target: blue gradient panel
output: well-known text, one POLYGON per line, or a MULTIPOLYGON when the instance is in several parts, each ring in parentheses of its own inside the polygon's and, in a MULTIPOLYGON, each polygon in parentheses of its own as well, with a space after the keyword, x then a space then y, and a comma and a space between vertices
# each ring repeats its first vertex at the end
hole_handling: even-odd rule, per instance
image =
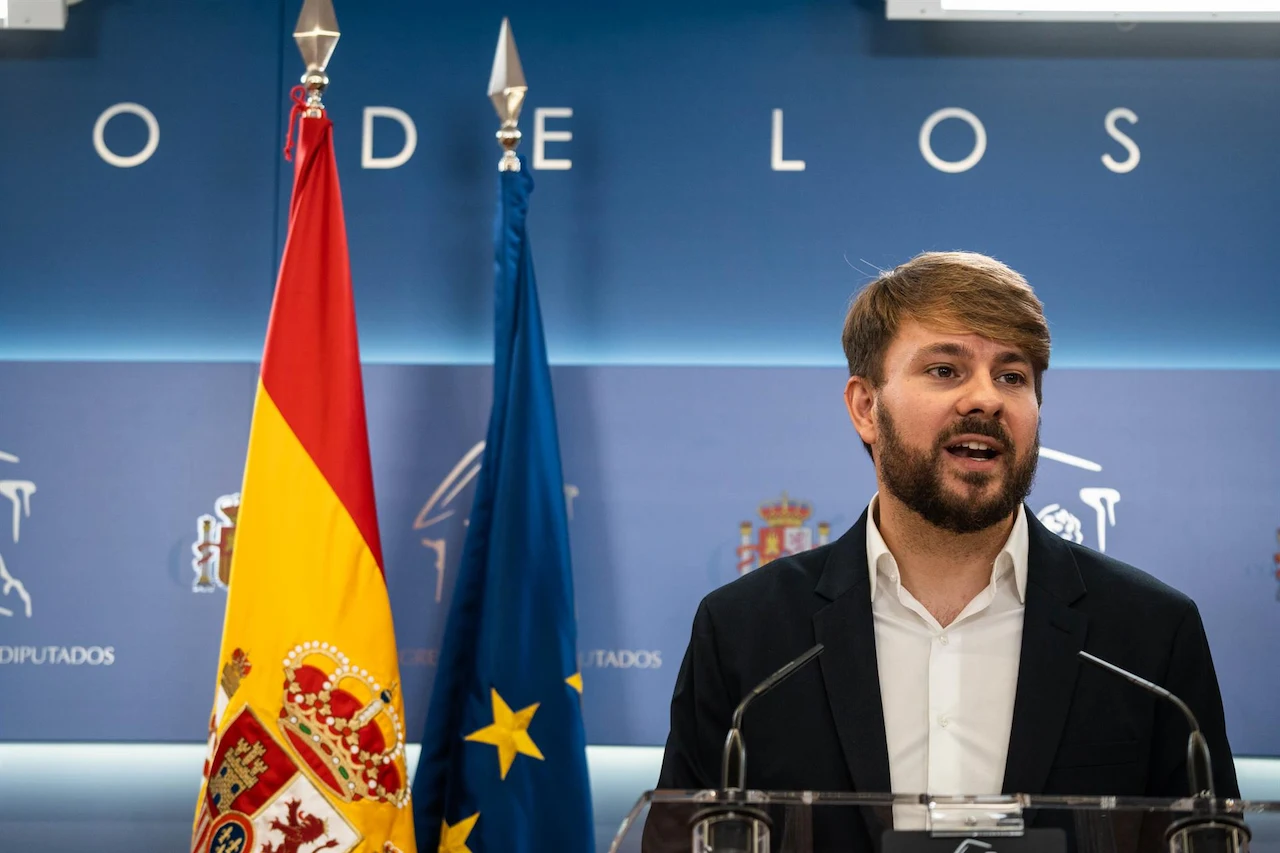
MULTIPOLYGON (((117 741, 198 741, 207 734, 225 592, 193 592, 198 519, 239 487, 256 375, 253 366, 218 364, 9 363, 0 372, 6 419, 0 449, 0 496, 27 494, 30 506, 0 497, 0 558, 27 596, 12 587, 0 596, 0 699, 0 740, 117 741)), ((734 579, 765 528, 757 509, 783 496, 811 505, 807 529, 816 543, 821 521, 837 536, 857 519, 874 489, 874 475, 840 400, 845 376, 840 369, 557 367, 553 372, 570 524, 587 738, 592 744, 657 745, 665 740, 669 699, 696 605, 707 592, 734 579)), ((1030 507, 1063 534, 1142 568, 1191 595, 1200 605, 1220 676, 1232 744, 1237 754, 1280 755, 1280 731, 1274 726, 1280 633, 1275 556, 1280 505, 1280 372, 1072 370, 1046 374, 1043 445, 1076 460, 1043 459, 1030 507)), ((492 381, 487 367, 371 366, 366 371, 371 450, 388 581, 400 650, 408 732, 422 727, 474 490, 472 451, 484 436, 492 381)), ((306 607, 306 585, 284 607, 306 607)))
MULTIPOLYGON (((342 35, 326 100, 335 118, 364 354, 374 362, 485 362, 490 351, 489 206, 496 177, 495 116, 484 94, 500 18, 510 14, 531 88, 522 123, 525 154, 533 156, 536 108, 568 107, 574 117, 546 122, 574 139, 546 144, 547 157, 571 159, 571 171, 542 171, 531 233, 537 248, 551 360, 558 363, 837 365, 839 325, 849 296, 871 274, 925 249, 966 248, 992 253, 1026 273, 1048 306, 1058 366, 1280 368, 1277 209, 1280 185, 1271 143, 1280 133, 1280 52, 1259 27, 1028 27, 885 22, 880 2, 662 2, 610 8, 581 1, 458 4, 386 0, 338 5, 342 35), (925 118, 942 107, 964 107, 981 118, 988 140, 984 158, 968 172, 947 175, 926 164, 916 141, 925 118), (396 106, 416 122, 418 150, 400 169, 361 169, 363 109, 396 106), (1139 166, 1124 175, 1108 171, 1100 158, 1129 156, 1103 125, 1108 111, 1123 106, 1140 119, 1117 126, 1141 148, 1139 166), (805 171, 771 171, 771 110, 784 109, 784 158, 806 162, 805 171)), ((0 34, 0 358, 254 360, 258 359, 291 176, 280 158, 287 89, 302 69, 289 33, 299 2, 133 0, 80 4, 64 34, 0 34), (124 100, 147 105, 162 126, 154 158, 131 170, 110 167, 93 151, 92 128, 101 110, 124 100)), ((958 161, 975 139, 963 121, 948 120, 931 137, 937 156, 958 161)), ((112 150, 132 154, 146 141, 141 120, 122 115, 106 129, 112 150)), ((396 121, 377 119, 371 153, 391 157, 405 141, 396 121)))
MULTIPOLYGON (((185 356, 205 350, 211 356, 260 352, 274 279, 277 166, 283 141, 278 103, 280 50, 286 44, 278 4, 249 0, 138 1, 83 4, 66 33, 0 32, 0 258, 0 357, 63 357, 83 352, 100 358, 163 351, 185 356), (153 114, 159 128, 157 149, 149 161, 129 169, 107 165, 94 148, 94 126, 102 112, 119 103, 139 103, 153 114)), ((121 157, 141 152, 149 138, 143 119, 127 113, 111 120, 102 132, 105 145, 121 157)))

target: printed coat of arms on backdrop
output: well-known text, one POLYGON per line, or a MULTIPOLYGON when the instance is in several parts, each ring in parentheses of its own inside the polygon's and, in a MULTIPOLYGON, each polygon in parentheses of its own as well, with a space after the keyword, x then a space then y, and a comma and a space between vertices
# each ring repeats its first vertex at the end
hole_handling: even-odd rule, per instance
POLYGON ((757 529, 749 520, 740 524, 740 541, 737 551, 739 575, 752 571, 778 558, 795 554, 828 543, 831 525, 826 521, 816 524, 816 542, 814 527, 806 525, 813 513, 811 505, 807 502, 791 500, 784 491, 779 500, 763 503, 757 511, 764 524, 757 529))
POLYGON ((191 563, 194 574, 193 592, 212 592, 218 589, 225 590, 230 583, 237 518, 241 499, 239 493, 221 496, 214 502, 214 514, 202 514, 197 520, 197 538, 192 547, 193 558, 191 563))

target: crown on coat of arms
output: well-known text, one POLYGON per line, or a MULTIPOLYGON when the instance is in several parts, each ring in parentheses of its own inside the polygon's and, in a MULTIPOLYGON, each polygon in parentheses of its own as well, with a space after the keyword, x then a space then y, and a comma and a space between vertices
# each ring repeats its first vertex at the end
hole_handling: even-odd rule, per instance
POLYGON ((289 651, 284 661, 285 681, 284 698, 278 724, 295 749, 323 784, 346 802, 370 799, 405 807, 410 797, 404 765, 404 736, 401 719, 394 705, 395 684, 384 688, 369 672, 356 666, 331 643, 306 642, 289 651))
POLYGON ((795 527, 803 525, 812 515, 812 506, 805 502, 792 501, 784 491, 780 500, 768 503, 761 504, 759 508, 759 516, 771 527, 795 527))

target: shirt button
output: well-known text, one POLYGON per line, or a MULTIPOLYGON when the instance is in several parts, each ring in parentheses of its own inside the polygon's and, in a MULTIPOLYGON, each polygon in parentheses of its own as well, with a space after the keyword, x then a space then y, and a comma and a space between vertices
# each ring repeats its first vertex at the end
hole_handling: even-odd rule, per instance
POLYGON ((949 639, 947 635, 943 634, 938 638, 941 645, 945 646, 949 644, 949 639))
POLYGON ((939 717, 938 722, 941 727, 948 727, 951 721, 949 717, 945 715, 939 717))

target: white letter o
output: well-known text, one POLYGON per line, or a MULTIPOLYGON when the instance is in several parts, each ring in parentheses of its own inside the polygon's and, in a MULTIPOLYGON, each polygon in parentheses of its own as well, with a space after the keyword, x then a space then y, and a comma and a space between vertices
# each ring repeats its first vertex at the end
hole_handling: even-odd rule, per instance
POLYGON ((110 165, 120 168, 130 168, 140 165, 152 157, 158 147, 160 131, 158 122, 153 113, 141 104, 127 102, 116 104, 103 112, 96 121, 93 131, 94 147, 101 158, 110 165), (104 138, 105 127, 111 119, 123 113, 129 113, 140 117, 147 126, 148 136, 147 143, 140 152, 131 156, 121 156, 114 153, 106 146, 104 138))
POLYGON ((930 115, 922 126, 919 135, 919 145, 922 156, 934 168, 945 173, 962 173, 972 168, 981 160, 985 153, 987 139, 984 126, 975 114, 962 108, 948 107, 937 111, 930 115), (975 139, 974 148, 968 156, 958 161, 949 161, 939 158, 931 148, 931 135, 935 127, 942 121, 951 118, 958 118, 969 124, 974 133, 975 139))

